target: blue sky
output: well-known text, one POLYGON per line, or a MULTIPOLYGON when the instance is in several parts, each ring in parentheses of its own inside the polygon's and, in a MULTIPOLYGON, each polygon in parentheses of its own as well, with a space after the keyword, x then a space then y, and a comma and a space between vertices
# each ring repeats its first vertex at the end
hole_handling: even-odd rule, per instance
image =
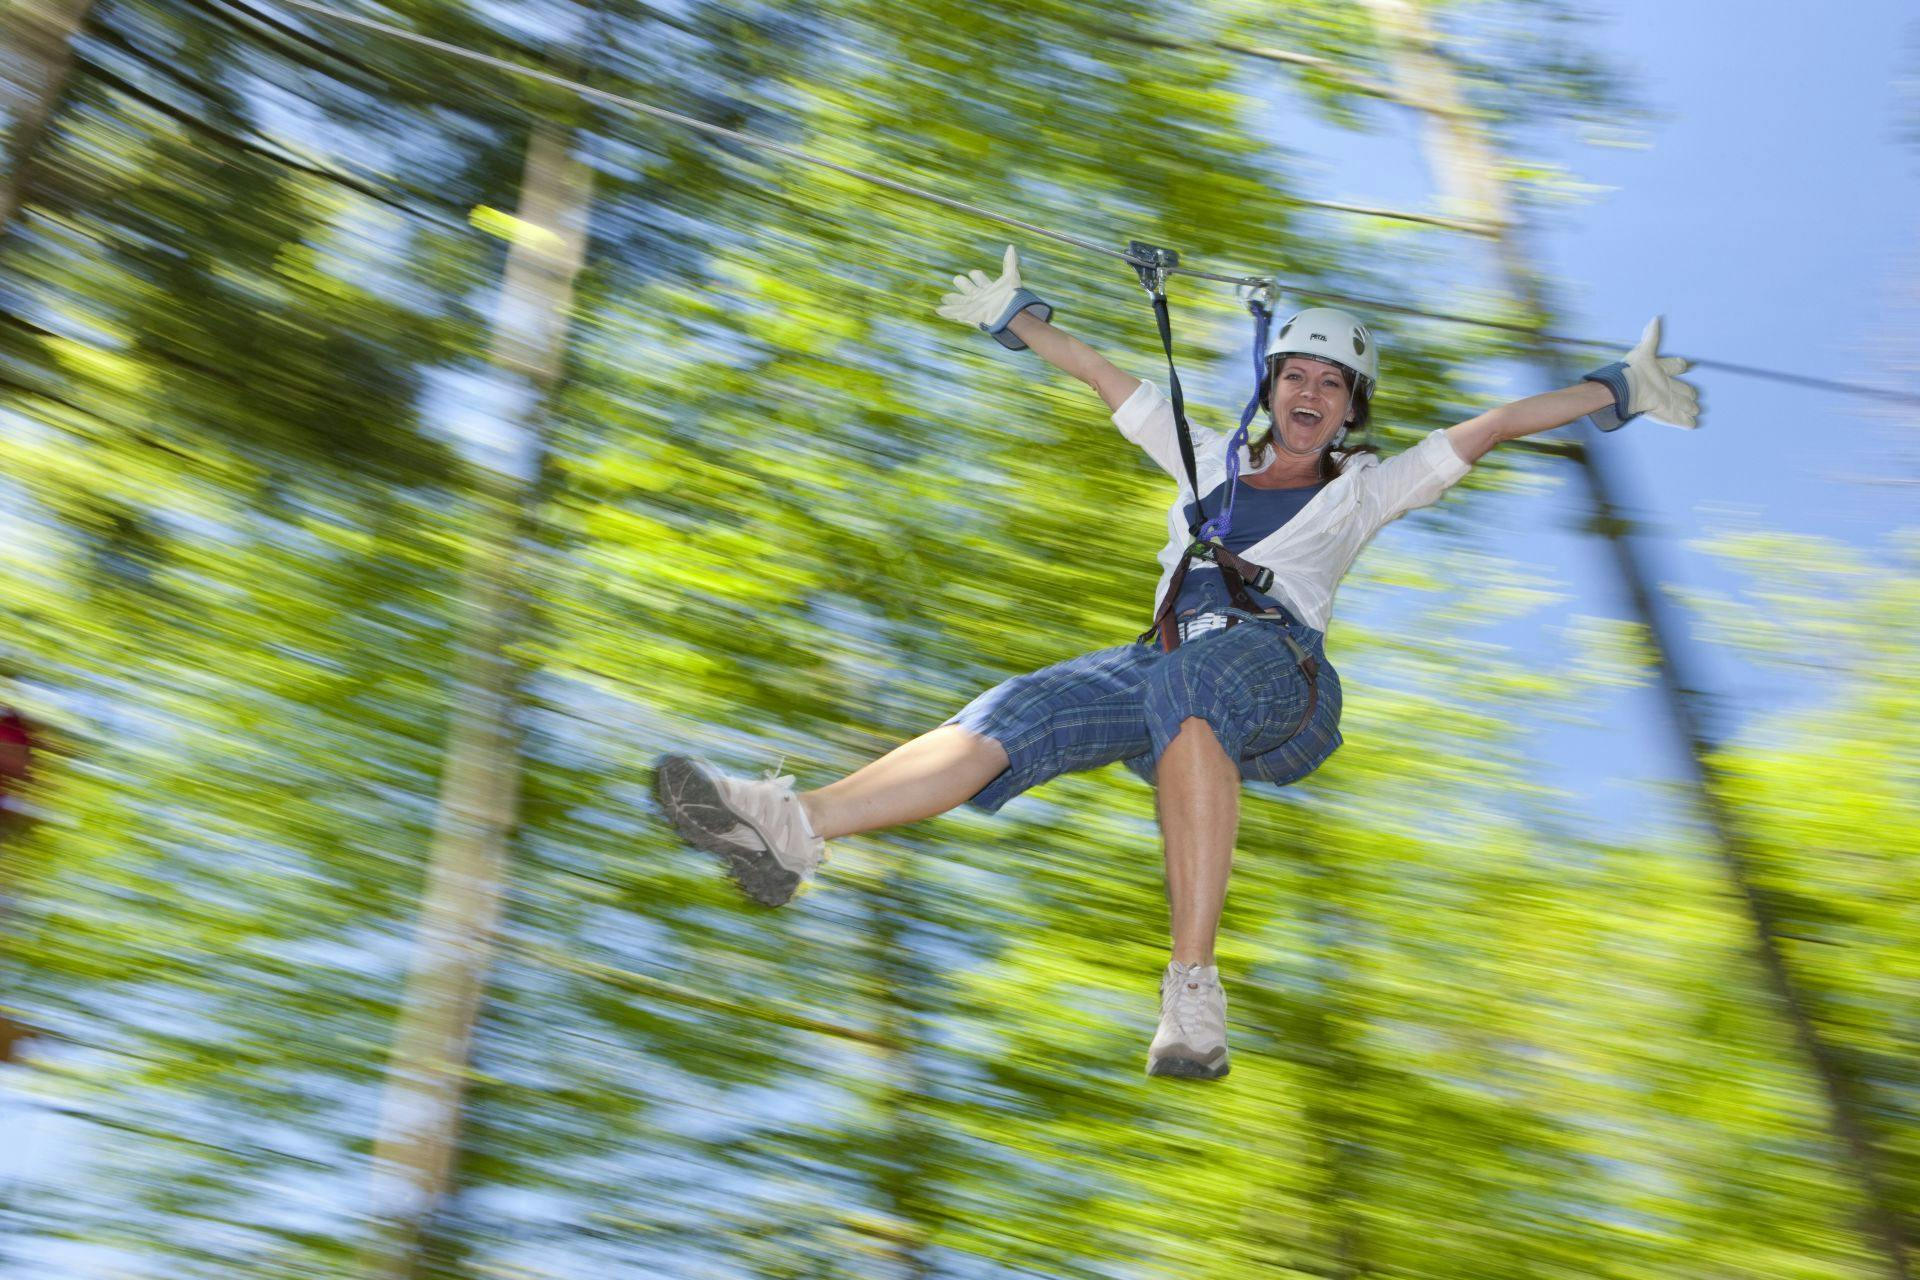
MULTIPOLYGON (((1621 72, 1648 113, 1630 147, 1569 144, 1553 157, 1596 191, 1589 201, 1541 216, 1530 242, 1553 280, 1564 332, 1631 343, 1653 313, 1666 316, 1666 352, 1920 391, 1920 143, 1902 140, 1920 128, 1920 14, 1900 0, 1862 0, 1845 8, 1845 21, 1782 2, 1619 0, 1589 9, 1588 45, 1621 72)), ((1705 407, 1702 429, 1688 433, 1643 419, 1603 438, 1582 423, 1565 430, 1611 452, 1635 517, 1651 535, 1640 544, 1662 583, 1738 594, 1745 585, 1688 544, 1717 530, 1757 527, 1833 538, 1880 557, 1886 535, 1920 517, 1920 408, 1900 418, 1885 405, 1721 372, 1695 371, 1705 407)), ((1481 501, 1475 515, 1491 522, 1490 545, 1572 589, 1574 599, 1492 633, 1526 657, 1550 655, 1575 614, 1626 616, 1616 571, 1597 540, 1574 532, 1584 501, 1572 475, 1556 493, 1481 501)), ((1539 744, 1547 776, 1580 794, 1580 806, 1619 832, 1657 825, 1662 815, 1644 783, 1679 776, 1661 704, 1649 695, 1617 699, 1592 730, 1554 730, 1539 744)), ((1357 139, 1289 115, 1283 126, 1290 149, 1324 158, 1306 194, 1398 208, 1432 208, 1432 185, 1410 113, 1382 105, 1375 135, 1357 139)), ((1690 668, 1723 705, 1729 729, 1804 693, 1718 649, 1688 644, 1690 668)), ((1463 255, 1480 254, 1478 280, 1494 285, 1491 257, 1460 240, 1463 255)), ((1379 547, 1406 549, 1419 535, 1390 529, 1379 547)), ((1517 372, 1510 390, 1521 395, 1544 386, 1517 372)))
MULTIPOLYGON (((1860 0, 1845 7, 1843 20, 1782 2, 1666 5, 1634 0, 1616 5, 1594 35, 1632 71, 1655 118, 1644 150, 1581 148, 1578 172, 1610 190, 1542 238, 1577 332, 1632 336, 1649 313, 1665 312, 1672 351, 1920 392, 1920 222, 1920 146, 1902 141, 1920 107, 1909 87, 1920 71, 1920 12, 1898 0, 1860 0)), ((1601 442, 1622 452, 1647 525, 1663 531, 1660 571, 1672 583, 1737 588, 1686 543, 1718 527, 1751 525, 1839 539, 1878 557, 1889 531, 1918 523, 1920 409, 1906 411, 1904 423, 1883 404, 1703 370, 1693 376, 1707 408, 1702 430, 1690 434, 1639 421, 1601 442)), ((1700 671, 1708 686, 1750 713, 1770 703, 1775 680, 1702 649, 1700 671)))
MULTIPOLYGON (((1566 331, 1630 343, 1653 313, 1666 315, 1668 351, 1920 391, 1913 368, 1898 382, 1894 361, 1920 366, 1920 141, 1902 143, 1903 127, 1920 136, 1920 89, 1902 87, 1920 79, 1920 13, 1898 0, 1857 0, 1842 23, 1783 2, 1620 0, 1592 10, 1591 44, 1627 75, 1651 112, 1637 147, 1570 146, 1558 155, 1578 179, 1602 188, 1589 203, 1549 215, 1534 232, 1535 247, 1555 278, 1566 331)), ((1604 441, 1630 455, 1653 512, 1686 523, 1700 506, 1755 507, 1774 525, 1868 543, 1916 513, 1911 495, 1894 486, 1852 483, 1884 467, 1865 442, 1903 440, 1877 405, 1717 372, 1692 373, 1708 409, 1703 430, 1692 435, 1641 422, 1604 441)), ((1323 195, 1417 208, 1427 203, 1430 180, 1406 114, 1383 107, 1381 135, 1361 141, 1325 130, 1294 143, 1324 155, 1338 147, 1349 157, 1324 175, 1323 195)))
MULTIPOLYGON (((1635 0, 1617 5, 1597 36, 1636 70, 1646 102, 1659 113, 1643 150, 1582 149, 1579 172, 1611 190, 1544 238, 1547 254, 1562 279, 1576 332, 1630 336, 1653 310, 1666 313, 1672 351, 1920 392, 1920 221, 1920 145, 1902 142, 1920 104, 1902 85, 1920 75, 1920 12, 1896 0, 1860 0, 1845 7, 1843 20, 1788 3, 1663 5, 1635 0)), ((1885 405, 1711 371, 1692 374, 1707 406, 1703 429, 1690 434, 1646 424, 1605 439, 1623 453, 1647 523, 1664 531, 1660 570, 1669 581, 1732 590, 1737 586, 1686 543, 1718 527, 1755 526, 1835 538, 1881 557, 1888 532, 1919 523, 1920 408, 1899 417, 1885 405)), ((1708 686, 1749 714, 1769 704, 1777 677, 1741 667, 1722 652, 1701 650, 1700 672, 1708 686)))
MULTIPOLYGON (((1662 5, 1638 0, 1617 5, 1599 34, 1637 70, 1647 100, 1669 117, 1652 125, 1647 150, 1583 149, 1581 174, 1613 189, 1546 242, 1561 276, 1581 284, 1574 301, 1583 331, 1631 335, 1652 309, 1667 312, 1674 350, 1858 381, 1893 384, 1895 362, 1905 357, 1907 390, 1920 392, 1920 331, 1920 142, 1902 143, 1902 132, 1920 133, 1920 99, 1901 85, 1920 76, 1920 10, 1897 0, 1857 0, 1819 20, 1804 5, 1712 3, 1662 5)), ((1875 405, 1707 371, 1696 376, 1711 414, 1698 437, 1648 430, 1626 440, 1653 509, 1678 522, 1703 505, 1752 506, 1768 524, 1866 543, 1916 514, 1912 488, 1857 481, 1881 471, 1920 427, 1919 411, 1901 432, 1875 405)))

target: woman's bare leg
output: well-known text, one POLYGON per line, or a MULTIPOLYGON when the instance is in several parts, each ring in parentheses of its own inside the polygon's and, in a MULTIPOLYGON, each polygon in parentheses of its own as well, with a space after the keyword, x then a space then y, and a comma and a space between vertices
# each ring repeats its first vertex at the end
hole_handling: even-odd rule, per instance
POLYGON ((1174 961, 1212 965, 1219 921, 1223 912, 1237 827, 1241 778, 1206 720, 1190 716, 1160 757, 1156 772, 1158 807, 1164 841, 1174 961))
POLYGON ((944 725, 906 743, 849 776, 819 789, 801 794, 800 799, 815 834, 825 839, 901 825, 947 812, 973 796, 1008 767, 1008 756, 999 743, 956 725, 944 725))

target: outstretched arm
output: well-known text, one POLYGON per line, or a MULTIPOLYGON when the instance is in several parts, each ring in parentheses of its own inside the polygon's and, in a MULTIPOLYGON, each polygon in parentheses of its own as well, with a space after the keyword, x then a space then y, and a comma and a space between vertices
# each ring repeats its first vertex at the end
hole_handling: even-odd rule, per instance
POLYGON ((1656 316, 1646 327, 1638 344, 1619 360, 1586 376, 1580 385, 1522 399, 1447 429, 1448 442, 1464 462, 1474 463, 1498 442, 1546 431, 1590 415, 1601 431, 1611 431, 1642 412, 1685 429, 1698 424, 1699 407, 1697 391, 1677 377, 1689 367, 1686 359, 1658 356, 1662 321, 1656 316))
POLYGON ((1000 278, 991 279, 979 269, 954 278, 955 292, 944 295, 939 315, 982 328, 1008 349, 1031 348, 1047 362, 1087 384, 1101 397, 1110 411, 1118 409, 1140 384, 1138 379, 1123 373, 1087 345, 1049 324, 1054 309, 1022 286, 1016 248, 1007 246, 1000 278))
POLYGON ((1462 460, 1471 465, 1498 443, 1557 428, 1613 405, 1614 396, 1602 383, 1583 382, 1575 386, 1524 398, 1448 428, 1446 433, 1449 443, 1462 460))
POLYGON ((1017 315, 1009 326, 1011 331, 1051 365, 1085 383, 1099 395, 1110 411, 1117 410, 1141 383, 1139 379, 1118 369, 1104 357, 1081 341, 1029 312, 1017 315))

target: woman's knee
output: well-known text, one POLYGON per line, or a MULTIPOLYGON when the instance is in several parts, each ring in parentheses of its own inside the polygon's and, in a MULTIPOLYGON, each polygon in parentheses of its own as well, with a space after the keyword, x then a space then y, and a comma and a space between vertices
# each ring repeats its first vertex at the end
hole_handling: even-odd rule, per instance
POLYGON ((1004 745, 995 737, 978 728, 965 724, 950 722, 941 728, 951 731, 967 761, 984 768, 989 766, 996 773, 1009 767, 1009 754, 1004 745))
POLYGON ((1196 751, 1205 754, 1226 754, 1221 739, 1212 722, 1204 717, 1195 715, 1178 722, 1173 728, 1173 732, 1162 752, 1180 749, 1196 751))

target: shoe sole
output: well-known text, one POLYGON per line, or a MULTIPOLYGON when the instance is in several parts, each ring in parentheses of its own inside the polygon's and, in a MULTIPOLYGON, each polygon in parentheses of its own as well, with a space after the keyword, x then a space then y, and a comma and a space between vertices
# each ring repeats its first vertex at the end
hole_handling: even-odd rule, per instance
POLYGON ((671 755, 662 757, 654 770, 653 795, 663 815, 683 839, 693 846, 720 857, 733 880, 748 897, 763 906, 778 907, 792 900, 802 878, 781 864, 767 848, 756 849, 727 838, 725 834, 744 823, 726 805, 708 772, 691 758, 671 755))
POLYGON ((1170 1054, 1150 1061, 1147 1072, 1150 1077, 1163 1077, 1206 1080, 1221 1079, 1230 1073, 1230 1063, 1223 1057, 1218 1061, 1206 1062, 1193 1058, 1170 1054))

